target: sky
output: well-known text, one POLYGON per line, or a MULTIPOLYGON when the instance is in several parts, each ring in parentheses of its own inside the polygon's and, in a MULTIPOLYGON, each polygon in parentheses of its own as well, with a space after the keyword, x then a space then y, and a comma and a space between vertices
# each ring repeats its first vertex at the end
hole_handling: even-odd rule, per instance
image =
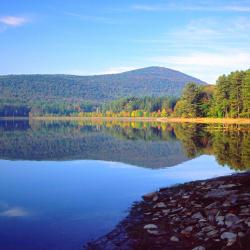
POLYGON ((50 0, 37 1, 31 0, 0 0, 0 74, 34 74, 39 73, 55 74, 53 73, 83 75, 116 73, 143 67, 154 66, 161 66, 181 71, 210 83, 214 83, 219 75, 228 73, 235 70, 244 70, 250 68, 250 0, 202 0, 157 1, 141 0, 50 0))

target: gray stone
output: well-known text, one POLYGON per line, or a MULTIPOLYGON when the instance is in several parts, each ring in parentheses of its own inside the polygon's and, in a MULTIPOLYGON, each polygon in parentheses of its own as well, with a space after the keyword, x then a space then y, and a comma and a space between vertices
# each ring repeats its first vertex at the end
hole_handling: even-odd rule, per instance
POLYGON ((217 208, 218 205, 217 202, 214 202, 210 204, 205 207, 205 209, 217 208))
POLYGON ((217 190, 216 188, 216 190, 212 190, 207 193, 204 197, 205 198, 221 198, 229 195, 231 194, 233 194, 238 191, 234 190, 230 190, 228 191, 223 189, 219 190, 221 189, 217 190))
POLYGON ((222 189, 226 188, 224 189, 235 187, 239 185, 237 184, 227 184, 223 185, 220 185, 219 188, 224 188, 222 189))
POLYGON ((250 217, 245 220, 245 224, 249 227, 250 227, 250 217))
POLYGON ((148 233, 154 235, 159 235, 159 231, 154 229, 151 230, 150 228, 149 230, 147 230, 148 233))
POLYGON ((224 226, 224 216, 218 216, 214 219, 216 219, 217 224, 222 226, 223 224, 224 226))
POLYGON ((175 213, 179 212, 184 208, 175 208, 177 209, 173 209, 172 208, 171 213, 175 213))
POLYGON ((165 203, 161 202, 157 203, 154 207, 155 208, 166 208, 166 207, 165 203))
POLYGON ((152 192, 147 194, 146 194, 142 196, 144 200, 152 200, 155 195, 157 195, 157 193, 156 192, 152 192))
POLYGON ((217 235, 218 231, 216 230, 212 231, 211 231, 207 233, 208 238, 209 237, 213 237, 217 235))
POLYGON ((205 247, 202 246, 198 246, 192 249, 193 250, 205 250, 205 247))
POLYGON ((162 212, 165 216, 169 214, 170 213, 170 209, 163 209, 162 212))
POLYGON ((179 242, 179 238, 175 237, 177 236, 173 236, 169 239, 174 242, 179 242))
POLYGON ((147 229, 145 230, 149 229, 149 230, 153 229, 157 229, 158 228, 157 225, 153 224, 148 224, 144 226, 144 229, 147 229))
POLYGON ((238 222, 239 220, 239 219, 235 214, 229 213, 225 216, 225 225, 227 225, 229 227, 238 222))
POLYGON ((210 225, 209 226, 202 228, 203 233, 204 232, 208 232, 216 229, 215 228, 215 227, 210 225))
POLYGON ((244 237, 246 235, 242 232, 238 232, 238 236, 240 237, 244 237))
POLYGON ((229 232, 225 232, 221 234, 221 239, 234 240, 236 239, 237 235, 235 233, 229 232))
POLYGON ((200 212, 198 212, 194 214, 190 217, 193 219, 203 219, 204 218, 200 212))
POLYGON ((155 195, 152 200, 155 202, 158 200, 158 196, 156 195, 155 195))
POLYGON ((193 229, 193 226, 189 226, 187 227, 180 232, 183 234, 191 233, 193 229))

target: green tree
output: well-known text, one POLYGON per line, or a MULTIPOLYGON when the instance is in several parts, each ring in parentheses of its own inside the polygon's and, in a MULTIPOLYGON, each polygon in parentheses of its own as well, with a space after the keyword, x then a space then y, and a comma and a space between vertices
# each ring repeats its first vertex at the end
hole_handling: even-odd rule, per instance
POLYGON ((250 70, 247 70, 245 74, 245 76, 243 80, 242 93, 243 108, 243 112, 242 116, 250 118, 250 70))
POLYGON ((175 107, 175 114, 176 116, 189 117, 197 117, 199 114, 199 99, 201 92, 200 93, 200 88, 194 83, 190 83, 186 85, 183 91, 183 93, 180 99, 180 101, 178 101, 175 107))
POLYGON ((230 103, 230 111, 231 117, 240 117, 243 107, 242 94, 242 90, 243 80, 245 73, 242 71, 238 71, 234 72, 229 75, 230 83, 230 95, 229 99, 230 103))

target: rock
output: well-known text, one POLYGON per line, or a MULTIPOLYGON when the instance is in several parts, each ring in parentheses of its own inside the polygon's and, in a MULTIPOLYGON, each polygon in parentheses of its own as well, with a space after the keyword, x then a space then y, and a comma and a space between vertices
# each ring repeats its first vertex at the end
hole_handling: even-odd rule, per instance
POLYGON ((235 214, 229 213, 225 216, 225 225, 227 225, 229 227, 238 222, 239 220, 239 219, 235 214))
POLYGON ((209 215, 208 217, 208 221, 212 223, 214 222, 215 217, 213 215, 209 215))
POLYGON ((237 202, 238 198, 236 195, 233 195, 229 197, 228 200, 229 200, 231 204, 235 204, 237 202))
POLYGON ((176 213, 182 210, 184 208, 175 208, 177 209, 172 209, 171 213, 176 213))
POLYGON ((197 208, 201 208, 203 206, 199 204, 194 204, 194 207, 197 208))
POLYGON ((214 202, 210 204, 205 207, 205 209, 208 209, 217 208, 218 204, 217 202, 214 202))
POLYGON ((214 230, 209 232, 207 234, 208 237, 213 237, 217 235, 218 231, 217 230, 214 230))
POLYGON ((194 214, 190 217, 193 219, 203 219, 204 218, 200 212, 198 212, 194 214))
POLYGON ((153 230, 155 229, 151 230, 147 230, 148 233, 154 235, 159 235, 159 231, 157 230, 153 230))
POLYGON ((226 239, 232 241, 230 240, 235 240, 237 236, 235 233, 229 232, 225 232, 221 234, 221 239, 226 239))
POLYGON ((246 235, 242 232, 238 232, 238 236, 240 237, 244 237, 246 235))
POLYGON ((215 189, 217 190, 212 190, 207 193, 207 194, 203 197, 207 199, 208 198, 221 198, 227 196, 231 194, 233 194, 238 191, 234 190, 232 190, 228 191, 223 189, 222 190, 218 189, 220 190, 215 189))
POLYGON ((170 209, 163 209, 162 212, 165 216, 169 214, 170 213, 170 209))
POLYGON ((157 229, 158 228, 157 225, 153 224, 148 224, 144 226, 144 229, 148 230, 149 228, 149 230, 153 229, 157 229))
POLYGON ((154 207, 155 208, 166 208, 166 207, 165 203, 161 202, 157 203, 154 207))
POLYGON ((236 240, 237 239, 231 239, 233 240, 228 240, 227 245, 228 246, 230 246, 234 244, 236 240))
POLYGON ((249 227, 250 227, 250 217, 248 218, 243 222, 249 227))
POLYGON ((209 226, 202 228, 203 233, 204 232, 208 232, 216 229, 215 228, 215 227, 210 225, 209 226))
POLYGON ((205 247, 202 246, 198 246, 192 249, 193 250, 205 250, 205 247))
POLYGON ((239 185, 240 184, 227 184, 223 185, 220 185, 219 188, 221 188, 225 189, 235 187, 239 185))
POLYGON ((189 226, 187 227, 180 232, 185 235, 186 234, 190 234, 192 232, 193 228, 193 226, 189 226))
POLYGON ((222 205, 224 207, 230 207, 231 205, 231 203, 229 201, 225 201, 222 205))
POLYGON ((222 225, 220 226, 224 225, 224 216, 217 216, 215 219, 218 225, 222 225))
POLYGON ((153 196, 153 199, 152 199, 155 203, 158 199, 158 195, 153 196))
POLYGON ((179 242, 179 238, 175 237, 177 236, 173 236, 169 239, 174 242, 179 242))
POLYGON ((143 199, 147 201, 152 200, 155 195, 157 195, 157 193, 156 192, 153 192, 146 194, 142 196, 143 199))

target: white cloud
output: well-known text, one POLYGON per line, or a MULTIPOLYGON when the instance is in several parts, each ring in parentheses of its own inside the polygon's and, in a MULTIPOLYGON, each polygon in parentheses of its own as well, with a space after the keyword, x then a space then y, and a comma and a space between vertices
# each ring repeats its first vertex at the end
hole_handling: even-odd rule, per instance
POLYGON ((233 51, 228 52, 224 51, 218 53, 206 53, 194 52, 190 54, 170 56, 162 56, 150 58, 148 60, 158 65, 162 65, 171 68, 173 68, 202 79, 210 83, 214 83, 218 76, 224 73, 228 73, 232 71, 250 68, 250 51, 243 52, 233 51))
POLYGON ((120 73, 136 69, 140 68, 141 67, 127 66, 120 66, 118 67, 110 67, 102 69, 98 71, 89 71, 85 69, 80 69, 82 68, 67 70, 63 72, 67 74, 78 75, 96 75, 109 74, 113 74, 120 73))
POLYGON ((250 25, 250 19, 245 17, 239 17, 234 19, 208 18, 196 19, 191 21, 183 27, 179 27, 169 31, 160 37, 140 40, 134 40, 134 42, 147 44, 151 51, 151 56, 143 59, 144 61, 151 65, 157 65, 172 68, 194 76, 213 84, 219 75, 233 71, 250 68, 250 50, 249 46, 250 42, 250 37, 249 33, 250 25))
POLYGON ((24 17, 12 16, 2 16, 4 17, 0 17, 0 23, 1 23, 8 26, 12 26, 14 27, 21 26, 28 22, 29 21, 28 19, 24 17))
POLYGON ((140 68, 139 67, 129 66, 122 66, 118 67, 110 67, 102 71, 101 74, 113 74, 120 73, 136 69, 140 68))

